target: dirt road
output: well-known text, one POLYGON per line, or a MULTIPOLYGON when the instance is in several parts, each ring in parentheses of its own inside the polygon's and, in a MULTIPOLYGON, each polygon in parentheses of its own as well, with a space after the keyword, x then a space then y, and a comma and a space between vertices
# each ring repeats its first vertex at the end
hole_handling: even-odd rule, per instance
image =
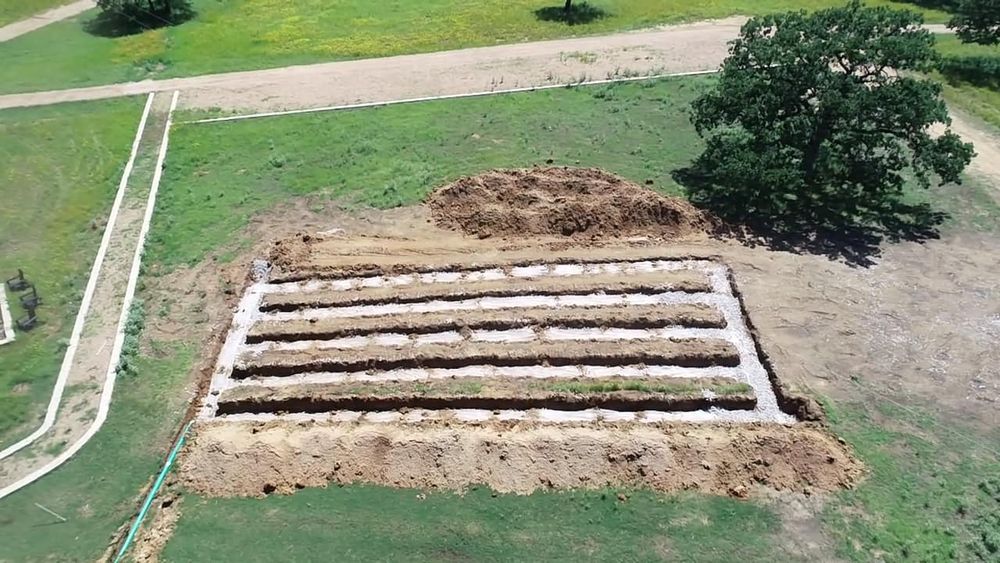
POLYGON ((96 6, 96 0, 77 0, 75 2, 40 13, 23 20, 0 27, 0 42, 5 42, 55 22, 70 18, 96 6))
POLYGON ((714 69, 726 55, 726 42, 736 36, 744 18, 730 19, 662 28, 657 30, 561 40, 537 42, 382 58, 119 84, 66 90, 0 96, 0 109, 73 101, 99 99, 177 89, 183 90, 182 105, 188 108, 221 108, 229 110, 275 110, 492 90, 648 73, 652 71, 676 72, 714 69))
POLYGON ((974 144, 977 153, 970 166, 969 171, 989 180, 994 188, 993 192, 995 200, 1000 204, 1000 137, 997 137, 995 130, 987 130, 983 125, 977 125, 975 119, 953 109, 951 111, 952 120, 951 129, 965 140, 974 144))
MULTIPOLYGON (((182 109, 218 108, 239 113, 320 107, 444 95, 451 95, 665 73, 715 70, 727 54, 727 42, 737 35, 745 17, 732 18, 620 34, 466 49, 422 54, 160 80, 153 80, 74 89, 0 96, 0 109, 143 94, 156 91, 183 90, 182 109)), ((956 132, 976 143, 979 156, 973 163, 973 170, 1000 184, 1000 142, 958 114, 953 126, 956 132)), ((948 31, 941 25, 926 26, 935 33, 948 31)))

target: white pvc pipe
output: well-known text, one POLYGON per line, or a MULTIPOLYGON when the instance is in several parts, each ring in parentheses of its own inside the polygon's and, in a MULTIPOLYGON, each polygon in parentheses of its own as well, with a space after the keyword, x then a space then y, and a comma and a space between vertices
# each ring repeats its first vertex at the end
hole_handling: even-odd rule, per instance
POLYGON ((0 490, 0 500, 24 487, 59 467, 79 451, 97 432, 106 420, 113 393, 121 351, 124 341, 124 331, 127 318, 134 299, 144 246, 151 222, 168 145, 172 117, 178 103, 179 91, 174 91, 172 98, 160 146, 151 187, 148 197, 144 216, 129 276, 115 340, 98 408, 97 416, 85 433, 65 451, 45 465, 14 483, 0 490))
POLYGON ((62 363, 42 425, 29 435, 16 443, 0 451, 0 460, 4 459, 34 442, 52 427, 58 410, 80 340, 85 320, 89 312, 96 285, 117 219, 130 175, 132 171, 140 142, 155 95, 150 93, 147 99, 118 188, 114 202, 91 271, 71 334, 68 347, 62 363))

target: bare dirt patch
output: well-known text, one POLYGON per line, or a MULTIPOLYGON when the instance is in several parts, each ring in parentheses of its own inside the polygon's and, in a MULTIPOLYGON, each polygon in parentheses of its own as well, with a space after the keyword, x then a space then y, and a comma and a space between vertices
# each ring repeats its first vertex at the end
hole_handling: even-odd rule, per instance
POLYGON ((427 202, 439 226, 482 238, 494 236, 527 237, 538 235, 557 235, 589 238, 640 235, 671 239, 711 230, 716 223, 709 215, 682 199, 664 196, 599 169, 585 168, 554 167, 510 170, 495 170, 480 175, 462 178, 433 192, 427 202))
POLYGON ((861 468, 844 445, 820 428, 805 424, 790 428, 776 425, 678 425, 642 428, 610 425, 574 427, 486 426, 461 429, 445 425, 423 426, 211 422, 199 425, 180 467, 180 478, 190 489, 208 496, 261 496, 270 492, 289 493, 304 487, 359 483, 430 489, 462 489, 475 484, 485 484, 500 492, 524 493, 551 488, 647 487, 663 491, 694 490, 743 497, 755 484, 786 491, 815 492, 836 490, 853 485, 862 475, 861 468))
POLYGON ((160 554, 173 532, 182 514, 180 508, 184 497, 178 493, 168 492, 160 497, 150 514, 145 525, 135 541, 134 546, 130 554, 133 561, 145 563, 157 563, 160 559, 160 554))

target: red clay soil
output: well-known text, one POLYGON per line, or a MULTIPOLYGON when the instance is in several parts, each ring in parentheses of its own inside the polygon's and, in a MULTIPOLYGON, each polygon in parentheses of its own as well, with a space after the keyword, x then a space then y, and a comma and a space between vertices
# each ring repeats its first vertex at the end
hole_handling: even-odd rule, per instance
POLYGON ((599 169, 588 168, 551 167, 541 168, 490 171, 480 175, 462 178, 433 192, 426 201, 438 226, 480 237, 519 237, 543 235, 558 235, 582 238, 599 238, 641 235, 667 239, 672 239, 714 230, 717 221, 685 200, 664 196, 599 169))

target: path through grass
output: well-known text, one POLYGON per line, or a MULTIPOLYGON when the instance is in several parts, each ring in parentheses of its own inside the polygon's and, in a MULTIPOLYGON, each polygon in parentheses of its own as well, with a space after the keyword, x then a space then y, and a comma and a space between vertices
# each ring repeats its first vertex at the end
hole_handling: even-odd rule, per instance
MULTIPOLYGON (((128 81, 156 77, 162 78, 340 60, 375 57, 603 33, 741 14, 752 15, 795 9, 816 9, 842 4, 842 0, 725 0, 714 2, 689 2, 682 0, 590 0, 589 5, 606 15, 577 26, 538 18, 536 11, 563 3, 557 0, 400 0, 390 3, 365 0, 229 0, 193 0, 194 19, 174 27, 153 29, 134 35, 107 37, 90 30, 95 10, 0 45, 0 93, 22 92, 128 81)), ((887 0, 870 0, 870 4, 885 4, 922 10, 933 21, 945 21, 945 14, 887 0)))
POLYGON ((70 3, 73 0, 0 0, 0 26, 22 20, 56 7, 70 3))

